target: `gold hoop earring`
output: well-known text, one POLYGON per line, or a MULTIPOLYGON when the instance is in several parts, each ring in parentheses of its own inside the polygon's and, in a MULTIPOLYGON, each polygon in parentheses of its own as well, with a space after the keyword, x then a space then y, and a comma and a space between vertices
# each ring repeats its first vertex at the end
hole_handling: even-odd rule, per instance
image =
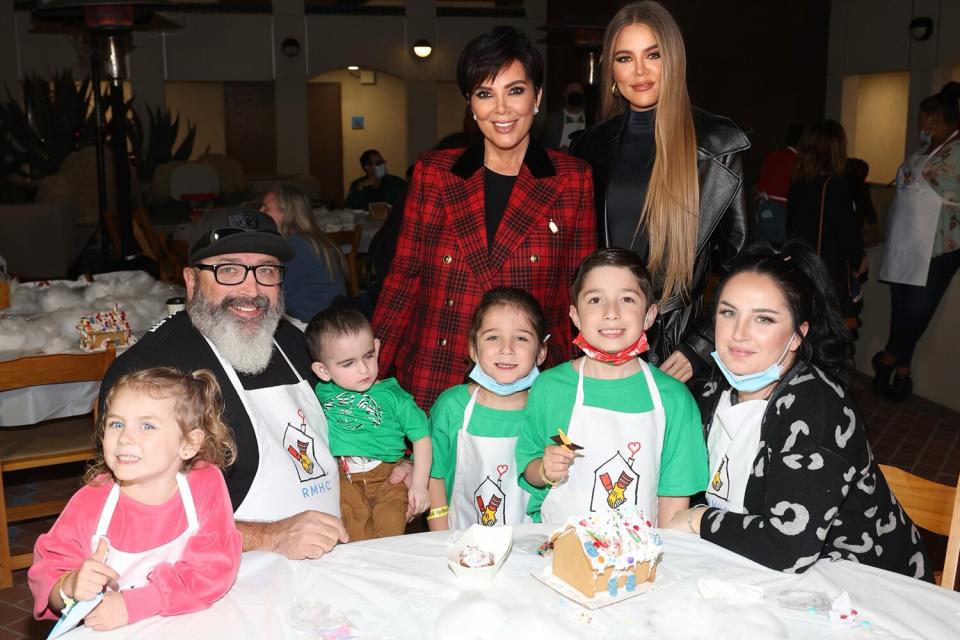
POLYGON ((617 86, 616 82, 614 81, 611 88, 612 94, 616 97, 620 97, 620 93, 617 86))

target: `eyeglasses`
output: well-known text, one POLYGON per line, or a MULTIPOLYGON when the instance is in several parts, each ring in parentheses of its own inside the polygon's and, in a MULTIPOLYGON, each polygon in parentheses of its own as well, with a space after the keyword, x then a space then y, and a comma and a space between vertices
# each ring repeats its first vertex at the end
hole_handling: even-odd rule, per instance
POLYGON ((200 270, 213 272, 216 282, 222 285, 233 286, 243 283, 246 279, 249 272, 253 271, 256 282, 262 286, 280 286, 283 281, 286 267, 282 265, 256 265, 252 266, 236 263, 225 263, 210 265, 201 263, 193 266, 200 270))

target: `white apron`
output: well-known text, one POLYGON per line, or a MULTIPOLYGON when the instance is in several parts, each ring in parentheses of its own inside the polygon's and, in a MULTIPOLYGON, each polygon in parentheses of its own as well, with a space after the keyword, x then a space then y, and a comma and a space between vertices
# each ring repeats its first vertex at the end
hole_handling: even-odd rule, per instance
POLYGON ((616 509, 621 507, 642 509, 647 519, 656 525, 658 512, 658 490, 660 457, 665 431, 665 416, 660 396, 648 364, 639 360, 653 403, 653 410, 645 413, 630 414, 584 405, 583 372, 584 359, 580 364, 576 398, 567 434, 571 441, 584 447, 571 465, 567 481, 550 489, 541 509, 541 518, 543 523, 563 523, 567 518, 616 509))
POLYGON ((245 498, 234 514, 239 521, 276 521, 311 509, 340 517, 339 472, 329 448, 327 423, 321 407, 309 383, 302 378, 278 344, 273 344, 297 378, 298 383, 253 390, 244 389, 234 369, 219 353, 214 345, 207 340, 238 394, 253 426, 257 441, 259 460, 257 471, 245 498))
MULTIPOLYGON (((146 586, 149 574, 159 565, 165 563, 173 564, 181 558, 190 538, 199 528, 198 520, 195 504, 185 475, 178 473, 176 477, 179 492, 187 518, 187 529, 172 541, 155 548, 139 552, 128 552, 117 548, 111 544, 105 562, 109 566, 119 574, 119 590, 131 589, 146 586)), ((114 484, 101 513, 95 532, 91 539, 91 549, 95 553, 101 537, 105 538, 120 495, 120 485, 114 484)))
POLYGON ((744 497, 747 484, 759 446, 762 419, 768 400, 743 401, 731 407, 730 390, 725 390, 721 396, 712 421, 707 444, 711 474, 706 493, 707 502, 712 507, 729 510, 738 513, 744 513, 744 497))
POLYGON ((929 267, 943 200, 925 180, 922 171, 925 163, 958 133, 954 132, 948 139, 928 154, 917 152, 899 168, 896 181, 897 189, 888 213, 889 219, 886 231, 879 277, 883 281, 918 286, 926 286, 929 267))
POLYGON ((532 522, 525 512, 529 494, 518 486, 518 475, 514 469, 517 437, 488 437, 472 435, 467 430, 477 399, 479 387, 472 395, 465 409, 462 426, 458 433, 455 477, 451 494, 449 524, 451 529, 464 529, 476 523, 487 526, 508 525, 532 522))

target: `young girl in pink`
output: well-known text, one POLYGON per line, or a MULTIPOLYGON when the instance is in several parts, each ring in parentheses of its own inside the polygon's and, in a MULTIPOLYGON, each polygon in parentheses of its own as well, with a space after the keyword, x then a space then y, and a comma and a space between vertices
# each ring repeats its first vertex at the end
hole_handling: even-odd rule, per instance
POLYGON ((34 615, 39 619, 65 614, 77 602, 88 601, 103 593, 103 599, 84 619, 86 625, 99 630, 113 629, 155 615, 175 615, 204 609, 223 596, 233 584, 239 568, 243 539, 234 524, 233 512, 221 469, 234 461, 236 449, 229 427, 221 421, 222 397, 214 375, 205 369, 188 374, 173 368, 151 368, 123 376, 110 390, 96 431, 99 453, 85 474, 86 485, 73 496, 49 532, 38 538, 28 578, 35 600, 34 615))

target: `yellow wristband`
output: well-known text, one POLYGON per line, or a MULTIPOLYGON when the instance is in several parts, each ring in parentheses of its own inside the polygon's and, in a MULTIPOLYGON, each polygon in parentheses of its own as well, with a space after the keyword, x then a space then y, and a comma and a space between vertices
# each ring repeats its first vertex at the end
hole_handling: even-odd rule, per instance
POLYGON ((540 464, 538 470, 538 474, 540 479, 544 484, 544 486, 553 487, 560 483, 549 480, 546 476, 544 463, 541 457, 540 464))
POLYGON ((74 598, 67 596, 63 590, 63 586, 65 581, 73 571, 69 571, 61 575, 54 587, 58 592, 64 604, 63 611, 70 609, 76 602, 74 598))
POLYGON ((449 512, 449 508, 446 504, 445 506, 434 508, 429 511, 426 519, 431 520, 447 516, 449 512))

